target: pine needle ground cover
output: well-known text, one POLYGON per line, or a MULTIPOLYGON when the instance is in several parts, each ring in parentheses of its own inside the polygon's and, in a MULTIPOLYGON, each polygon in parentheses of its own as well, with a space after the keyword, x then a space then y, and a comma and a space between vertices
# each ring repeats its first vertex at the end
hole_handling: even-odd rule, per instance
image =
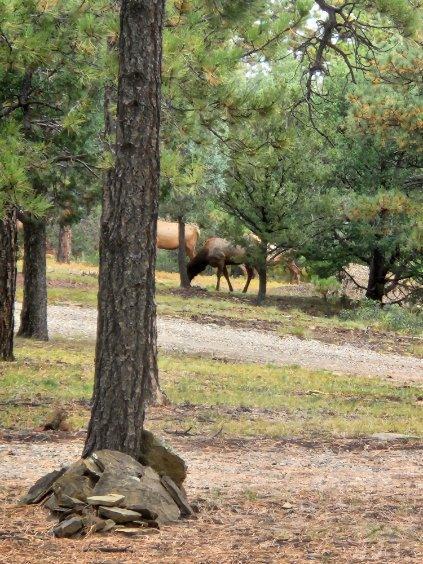
MULTIPOLYGON (((147 425, 151 430, 169 434, 186 432, 191 435, 212 435, 218 432, 228 437, 309 438, 360 437, 382 432, 399 433, 416 436, 423 435, 421 389, 409 386, 400 386, 367 378, 338 376, 324 371, 312 371, 297 367, 280 367, 231 363, 191 356, 160 354, 161 383, 171 402, 170 407, 150 409, 147 425)), ((70 428, 75 431, 85 428, 89 415, 89 402, 92 394, 94 343, 85 341, 53 340, 48 343, 39 343, 18 339, 16 345, 16 362, 1 366, 0 402, 1 406, 0 427, 12 431, 32 430, 41 427, 55 409, 62 408, 68 411, 70 428)))

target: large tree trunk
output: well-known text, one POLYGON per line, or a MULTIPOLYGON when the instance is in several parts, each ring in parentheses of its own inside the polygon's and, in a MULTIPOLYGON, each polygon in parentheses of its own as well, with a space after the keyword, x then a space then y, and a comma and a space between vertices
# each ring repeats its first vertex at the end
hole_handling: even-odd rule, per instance
POLYGON ((58 246, 56 257, 57 263, 70 263, 71 259, 72 251, 72 229, 70 225, 60 225, 59 229, 58 246))
POLYGON ((94 450, 106 448, 122 451, 136 457, 140 454, 146 405, 157 377, 156 315, 155 296, 155 266, 159 176, 160 169, 159 150, 161 61, 161 47, 164 0, 123 0, 121 6, 119 52, 119 73, 115 172, 104 190, 100 248, 99 310, 93 405, 84 452, 85 456, 94 450))
POLYGON ((17 236, 16 218, 14 211, 9 211, 5 217, 0 222, 0 360, 10 361, 14 359, 13 352, 14 324, 14 308, 16 285, 17 236))
POLYGON ((379 249, 374 249, 369 267, 369 278, 366 293, 366 298, 381 302, 385 294, 385 289, 387 282, 388 267, 386 266, 383 254, 381 253, 379 249))
POLYGON ((28 219, 24 223, 24 251, 23 270, 24 280, 23 299, 20 328, 18 334, 20 336, 42 340, 48 340, 47 317, 47 291, 46 268, 46 226, 44 220, 28 219))
POLYGON ((178 258, 178 263, 180 278, 180 288, 190 288, 190 283, 187 271, 186 258, 186 254, 185 227, 185 223, 182 217, 178 217, 178 233, 179 237, 178 258))

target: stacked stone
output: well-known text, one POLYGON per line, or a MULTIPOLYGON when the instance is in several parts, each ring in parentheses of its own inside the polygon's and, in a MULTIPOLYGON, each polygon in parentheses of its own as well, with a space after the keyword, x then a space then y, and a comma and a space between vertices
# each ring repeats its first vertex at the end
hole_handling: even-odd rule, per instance
POLYGON ((125 535, 158 534, 161 525, 174 522, 183 517, 193 516, 193 511, 186 497, 182 484, 186 474, 186 466, 182 459, 152 438, 148 453, 144 453, 143 463, 148 459, 151 465, 142 464, 130 456, 116 451, 106 450, 98 451, 87 458, 79 460, 66 469, 62 469, 48 474, 36 482, 22 500, 24 504, 43 504, 58 520, 58 524, 52 529, 56 537, 82 536, 89 533, 114 530, 125 535))

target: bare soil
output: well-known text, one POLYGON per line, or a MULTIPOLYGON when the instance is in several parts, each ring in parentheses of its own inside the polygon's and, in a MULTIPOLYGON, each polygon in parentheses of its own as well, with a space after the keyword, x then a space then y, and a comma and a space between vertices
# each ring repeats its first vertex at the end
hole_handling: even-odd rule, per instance
MULTIPOLYGON (((272 332, 253 328, 242 328, 211 323, 207 324, 179 318, 158 317, 158 344, 165 351, 172 352, 205 355, 220 359, 228 359, 234 361, 281 365, 298 365, 306 368, 328 370, 334 373, 379 377, 405 383, 417 384, 423 382, 423 360, 414 357, 380 353, 365 347, 355 347, 346 341, 342 344, 325 343, 311 339, 302 339, 292 336, 281 338, 272 332)), ((93 308, 87 308, 64 306, 49 306, 48 318, 50 335, 95 339, 97 324, 97 311, 93 308)))
POLYGON ((43 434, 22 439, 3 440, 0 445, 1 510, 0 515, 0 563, 6 563, 140 563, 203 563, 344 562, 413 563, 422 562, 423 552, 419 537, 422 518, 422 444, 417 442, 333 441, 226 440, 221 437, 172 437, 172 443, 188 462, 190 469, 186 485, 190 498, 200 510, 197 520, 185 520, 161 530, 160 535, 140 538, 121 538, 118 533, 97 534, 83 539, 56 539, 50 534, 54 521, 47 521, 47 513, 40 507, 15 508, 16 501, 34 481, 45 473, 78 458, 82 448, 82 438, 63 438, 63 434, 43 434))

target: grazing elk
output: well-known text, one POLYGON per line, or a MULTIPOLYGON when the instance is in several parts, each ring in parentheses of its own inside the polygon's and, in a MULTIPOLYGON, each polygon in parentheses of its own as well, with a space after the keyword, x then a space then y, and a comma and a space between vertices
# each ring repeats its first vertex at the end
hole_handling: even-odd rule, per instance
POLYGON ((187 267, 188 275, 190 281, 208 266, 217 267, 217 281, 216 290, 220 290, 220 281, 222 273, 228 283, 229 291, 233 291, 227 268, 228 265, 243 265, 247 273, 247 280, 242 292, 246 293, 251 280, 254 276, 254 267, 250 258, 248 258, 246 249, 239 245, 234 245, 225 239, 217 237, 211 237, 206 241, 204 245, 193 259, 191 259, 187 267))
MULTIPOLYGON (((256 261, 253 256, 250 256, 247 249, 239 245, 235 245, 222 238, 216 237, 210 237, 194 258, 190 260, 187 269, 190 282, 209 265, 217 269, 217 279, 216 290, 220 290, 220 282, 222 274, 228 283, 229 291, 233 291, 227 268, 228 265, 241 265, 245 267, 247 278, 245 285, 243 289, 243 293, 247 292, 249 285, 255 274, 256 267, 256 261)), ((291 280, 295 279, 299 282, 300 269, 292 259, 287 259, 286 262, 291 274, 291 280)), ((274 265, 283 259, 282 254, 275 257, 269 257, 269 264, 274 265)))

